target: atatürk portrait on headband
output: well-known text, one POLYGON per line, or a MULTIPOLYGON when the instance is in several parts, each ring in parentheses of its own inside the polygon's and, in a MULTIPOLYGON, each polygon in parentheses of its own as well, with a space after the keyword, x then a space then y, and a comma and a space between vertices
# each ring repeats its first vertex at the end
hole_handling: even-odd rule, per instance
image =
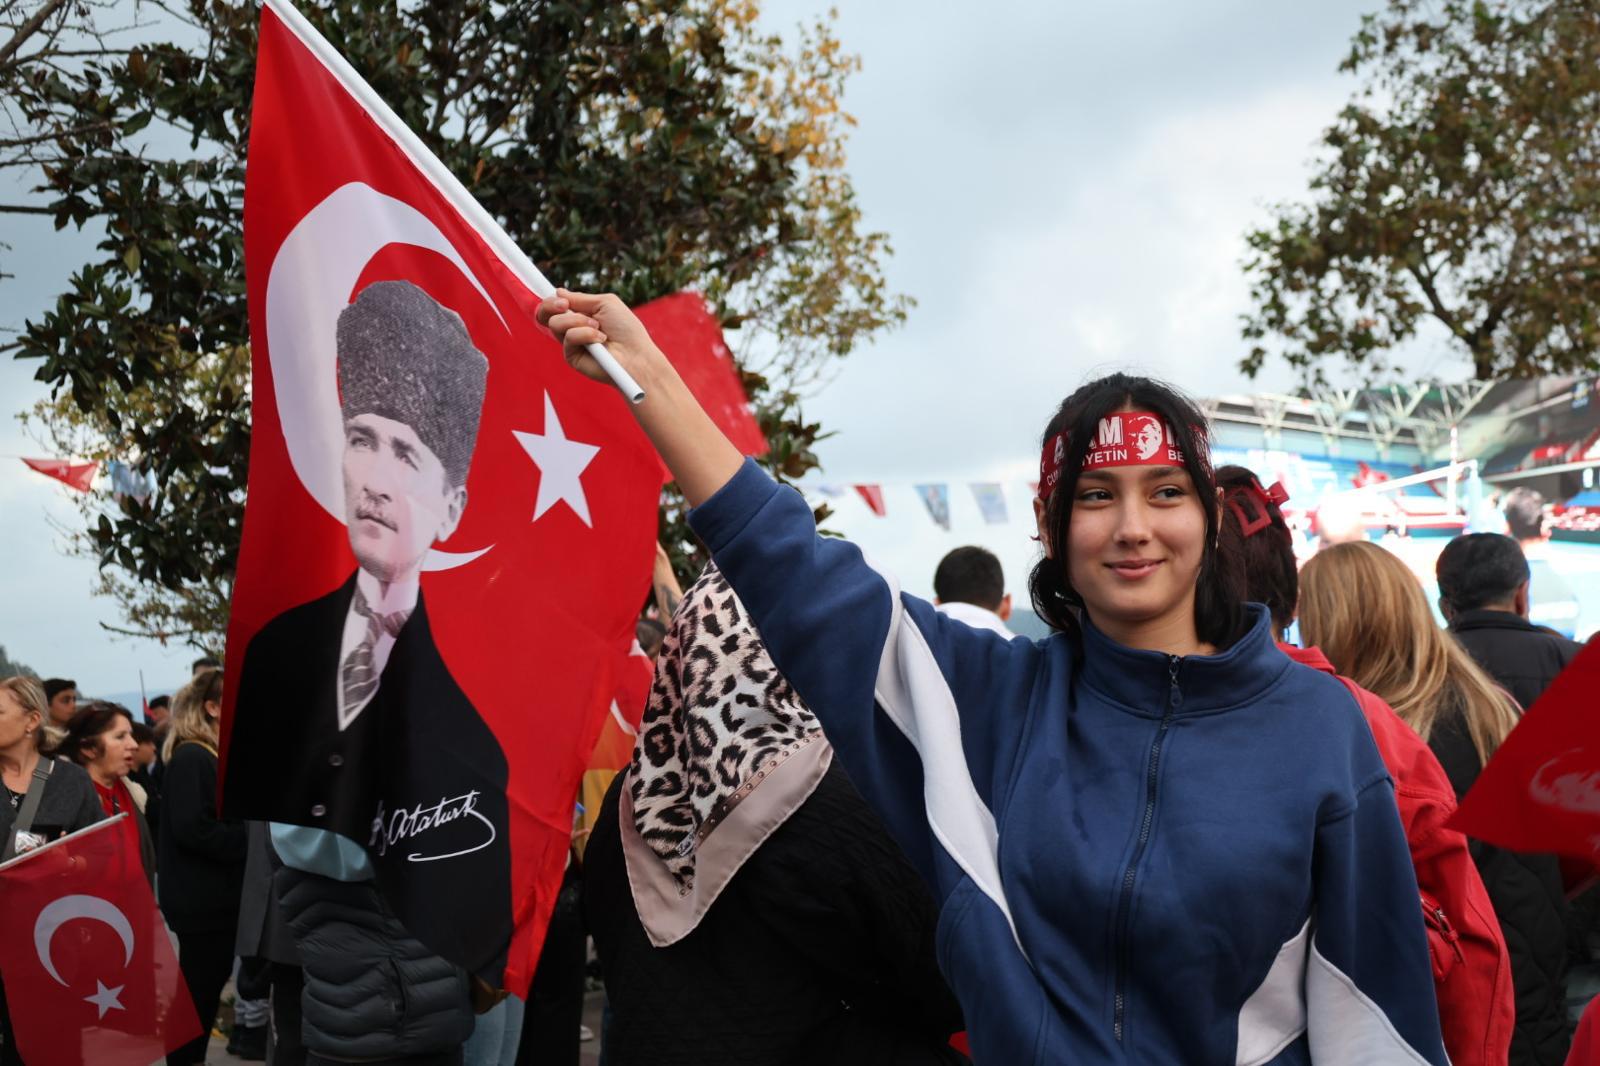
MULTIPOLYGON (((440 889, 467 882, 489 891, 509 893, 505 758, 497 740, 450 675, 434 643, 419 580, 429 551, 456 531, 467 505, 467 476, 474 450, 489 366, 459 316, 407 281, 370 284, 338 315, 337 372, 343 427, 342 471, 345 525, 358 568, 336 591, 277 616, 250 639, 240 680, 229 745, 226 788, 277 819, 333 829, 367 846, 378 865, 411 862, 407 883, 422 890, 435 867, 440 889)), ((412 931, 437 950, 449 948, 416 928, 412 931)), ((485 923, 510 922, 484 906, 485 923)))

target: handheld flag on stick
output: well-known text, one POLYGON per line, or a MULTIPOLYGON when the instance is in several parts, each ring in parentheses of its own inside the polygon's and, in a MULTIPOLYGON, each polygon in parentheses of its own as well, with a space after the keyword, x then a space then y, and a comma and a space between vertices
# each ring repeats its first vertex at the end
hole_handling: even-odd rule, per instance
POLYGON ((198 1037, 202 1030, 138 854, 127 849, 120 823, 126 812, 24 854, 0 866, 0 970, 5 974, 5 994, 20 1057, 32 1066, 144 1066, 198 1037))
POLYGON ((573 373, 532 313, 548 285, 499 227, 286 0, 269 0, 262 11, 244 211, 254 407, 248 496, 229 633, 224 708, 222 805, 229 816, 286 822, 338 832, 368 847, 379 888, 417 939, 496 986, 526 992, 569 850, 578 781, 618 686, 653 557, 662 466, 616 392, 573 373))

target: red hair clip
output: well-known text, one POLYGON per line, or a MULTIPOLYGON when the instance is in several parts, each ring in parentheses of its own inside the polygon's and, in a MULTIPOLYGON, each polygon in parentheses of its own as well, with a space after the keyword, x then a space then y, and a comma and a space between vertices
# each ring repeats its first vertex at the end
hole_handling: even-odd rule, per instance
POLYGON ((1233 512, 1239 524, 1242 536, 1247 538, 1270 526, 1273 519, 1271 507, 1281 508, 1289 499, 1289 494, 1280 481, 1276 482, 1269 488, 1263 489, 1258 480, 1253 477, 1248 485, 1232 488, 1225 493, 1224 502, 1233 512), (1251 500, 1257 513, 1254 517, 1247 516, 1239 501, 1246 498, 1251 500))

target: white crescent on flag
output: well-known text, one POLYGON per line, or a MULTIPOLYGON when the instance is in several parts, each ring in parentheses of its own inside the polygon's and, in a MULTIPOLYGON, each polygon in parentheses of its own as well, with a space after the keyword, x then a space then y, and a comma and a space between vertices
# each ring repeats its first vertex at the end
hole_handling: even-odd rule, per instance
POLYGON ((66 982, 59 973, 50 952, 51 940, 61 925, 68 921, 80 918, 102 922, 113 929, 122 941, 125 953, 124 966, 131 962, 135 944, 134 932, 126 916, 113 903, 96 896, 76 894, 61 897, 41 909, 34 926, 34 945, 40 961, 52 978, 65 987, 66 982))

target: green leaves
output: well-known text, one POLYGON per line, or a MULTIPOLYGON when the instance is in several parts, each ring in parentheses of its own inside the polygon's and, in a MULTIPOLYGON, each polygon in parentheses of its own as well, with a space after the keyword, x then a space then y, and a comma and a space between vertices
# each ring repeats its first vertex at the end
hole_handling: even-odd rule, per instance
POLYGON ((1366 19, 1342 68, 1362 76, 1365 86, 1322 137, 1326 152, 1305 203, 1275 207, 1273 224, 1249 233, 1245 265, 1254 304, 1242 332, 1253 344, 1241 367, 1253 375, 1274 355, 1315 379, 1330 358, 1380 373, 1390 350, 1413 338, 1425 317, 1443 326, 1480 379, 1593 370, 1600 344, 1593 307, 1600 298, 1600 276, 1586 250, 1595 247, 1600 204, 1600 9, 1590 0, 1392 0, 1383 14, 1366 19))
MULTIPOLYGON (((821 19, 802 29, 793 49, 759 33, 751 0, 521 0, 397 5, 377 0, 329 0, 304 11, 558 284, 613 290, 635 304, 690 287, 705 293, 736 346, 780 476, 796 478, 815 466, 820 429, 799 414, 804 390, 864 339, 903 320, 910 301, 889 291, 881 273, 888 239, 861 229, 842 147, 851 120, 840 107, 844 83, 857 66, 821 19)), ((56 391, 29 419, 65 453, 122 460, 156 472, 161 490, 143 506, 86 497, 82 548, 102 561, 102 591, 119 599, 134 630, 215 649, 225 628, 244 497, 250 429, 249 339, 242 271, 241 210, 258 11, 254 4, 190 0, 178 5, 200 36, 106 55, 74 68, 0 77, 28 114, 58 133, 52 158, 36 172, 58 226, 102 225, 105 237, 55 306, 26 323, 19 352, 56 391)), ((686 575, 695 562, 680 499, 667 495, 665 536, 686 575)))

